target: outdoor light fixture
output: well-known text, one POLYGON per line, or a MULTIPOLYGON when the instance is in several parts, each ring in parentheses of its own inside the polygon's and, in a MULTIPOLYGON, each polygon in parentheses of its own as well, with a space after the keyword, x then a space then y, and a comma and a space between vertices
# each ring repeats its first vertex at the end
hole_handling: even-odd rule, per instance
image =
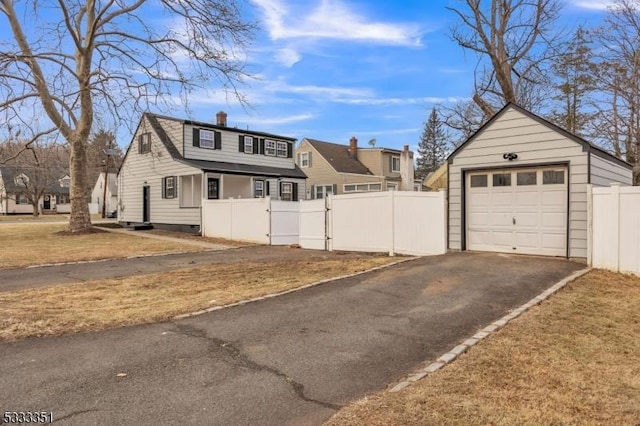
POLYGON ((507 160, 512 161, 518 158, 518 155, 515 153, 505 153, 504 155, 503 153, 503 158, 507 160))

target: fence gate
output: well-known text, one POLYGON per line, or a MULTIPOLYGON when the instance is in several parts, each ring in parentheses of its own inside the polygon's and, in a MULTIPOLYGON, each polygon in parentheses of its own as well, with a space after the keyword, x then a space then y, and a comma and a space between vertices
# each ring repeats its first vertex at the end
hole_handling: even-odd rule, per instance
POLYGON ((299 243, 302 248, 309 249, 326 250, 326 202, 324 198, 317 200, 305 200, 299 202, 299 243))

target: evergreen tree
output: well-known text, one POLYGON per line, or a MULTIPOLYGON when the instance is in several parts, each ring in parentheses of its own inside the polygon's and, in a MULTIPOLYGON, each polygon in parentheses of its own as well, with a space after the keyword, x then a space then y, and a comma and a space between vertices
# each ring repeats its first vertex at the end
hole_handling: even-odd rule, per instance
POLYGON ((418 152, 419 156, 417 163, 416 171, 418 177, 425 178, 431 172, 435 171, 446 159, 448 152, 448 143, 447 136, 444 129, 444 125, 439 116, 437 109, 433 107, 428 119, 425 123, 418 147, 418 152))

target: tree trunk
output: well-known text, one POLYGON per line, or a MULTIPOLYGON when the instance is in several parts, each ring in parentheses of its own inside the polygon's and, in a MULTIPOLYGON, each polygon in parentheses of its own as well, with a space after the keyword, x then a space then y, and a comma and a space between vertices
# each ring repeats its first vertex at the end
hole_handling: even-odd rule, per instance
POLYGON ((71 232, 80 232, 89 230, 92 226, 91 221, 88 204, 87 191, 87 183, 86 178, 87 174, 86 163, 86 140, 76 135, 69 139, 70 154, 69 167, 71 180, 70 191, 71 213, 70 215, 69 228, 71 232))

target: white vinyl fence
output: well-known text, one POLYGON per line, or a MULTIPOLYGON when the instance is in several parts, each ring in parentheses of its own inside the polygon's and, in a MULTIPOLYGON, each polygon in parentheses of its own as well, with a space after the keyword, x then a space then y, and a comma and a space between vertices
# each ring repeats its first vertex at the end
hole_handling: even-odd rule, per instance
POLYGON ((433 255, 446 253, 446 192, 409 192, 389 191, 332 196, 328 198, 328 241, 331 250, 367 251, 372 252, 387 252, 391 255, 397 254, 416 255, 433 255))
POLYGON ((640 274, 640 187, 621 187, 615 183, 610 187, 591 188, 592 196, 587 198, 591 201, 590 210, 591 225, 590 260, 592 266, 616 271, 640 274))
POLYGON ((278 201, 267 198, 212 200, 203 200, 202 211, 202 235, 208 237, 214 237, 265 244, 278 245, 298 244, 298 203, 278 201))
POLYGON ((321 250, 327 250, 326 219, 326 199, 320 199, 318 200, 308 200, 300 201, 299 214, 299 243, 303 248, 321 250))
POLYGON ((446 193, 408 192, 389 191, 331 196, 326 199, 295 202, 274 201, 269 198, 248 199, 204 200, 202 207, 202 236, 244 241, 275 245, 297 244, 306 249, 384 252, 391 254, 424 255, 442 254, 446 252, 446 193))

